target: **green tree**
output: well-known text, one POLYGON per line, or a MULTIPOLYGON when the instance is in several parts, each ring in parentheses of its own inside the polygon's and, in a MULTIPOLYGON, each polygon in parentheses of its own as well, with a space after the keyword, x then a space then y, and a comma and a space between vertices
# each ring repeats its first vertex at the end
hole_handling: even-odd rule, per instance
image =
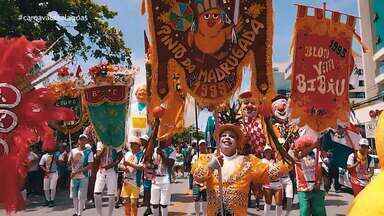
POLYGON ((204 133, 201 131, 197 132, 195 127, 193 126, 189 126, 191 127, 186 128, 181 132, 174 135, 173 139, 175 143, 179 143, 179 144, 184 142, 191 143, 189 142, 193 139, 200 140, 204 138, 204 133))
POLYGON ((51 49, 55 61, 67 55, 80 56, 85 60, 90 56, 99 59, 105 59, 114 64, 123 64, 127 66, 131 66, 131 50, 125 46, 122 36, 122 32, 119 29, 109 26, 108 21, 114 18, 117 14, 104 5, 100 5, 91 0, 0 0, 0 37, 12 37, 25 35, 29 40, 40 39, 47 41, 48 45, 53 43, 58 40, 57 44, 51 49), (52 14, 61 19, 51 19, 52 14))

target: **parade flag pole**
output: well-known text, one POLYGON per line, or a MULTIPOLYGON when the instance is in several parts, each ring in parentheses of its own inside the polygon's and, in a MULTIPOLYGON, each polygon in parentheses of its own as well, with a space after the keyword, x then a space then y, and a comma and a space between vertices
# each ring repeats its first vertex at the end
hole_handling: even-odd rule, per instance
MULTIPOLYGON (((340 11, 331 10, 324 8, 324 4, 325 4, 327 3, 323 3, 323 8, 321 9, 326 9, 323 11, 336 12, 340 14, 353 17, 357 19, 361 19, 361 17, 352 15, 347 13, 339 12, 340 11)), ((319 7, 309 6, 311 5, 307 5, 295 3, 292 5, 299 6, 304 6, 308 8, 319 9, 319 7)))
POLYGON ((69 141, 70 150, 72 150, 72 146, 71 133, 70 132, 68 133, 69 141))
POLYGON ((198 122, 198 116, 197 112, 198 114, 198 109, 196 99, 195 101, 195 116, 196 130, 196 136, 197 136, 199 131, 198 122))

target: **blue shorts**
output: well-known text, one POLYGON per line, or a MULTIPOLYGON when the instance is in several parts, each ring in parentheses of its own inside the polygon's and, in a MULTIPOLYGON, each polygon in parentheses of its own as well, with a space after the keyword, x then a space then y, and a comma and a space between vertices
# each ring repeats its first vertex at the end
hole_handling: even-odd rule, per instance
POLYGON ((70 188, 70 198, 77 198, 85 200, 87 198, 88 184, 88 178, 83 178, 81 179, 71 179, 70 188))

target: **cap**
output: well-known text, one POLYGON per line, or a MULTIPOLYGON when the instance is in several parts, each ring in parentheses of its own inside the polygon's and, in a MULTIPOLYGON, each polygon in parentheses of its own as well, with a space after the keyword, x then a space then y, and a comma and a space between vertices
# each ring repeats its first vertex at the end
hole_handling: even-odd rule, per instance
POLYGON ((198 145, 202 144, 207 142, 203 139, 201 140, 200 140, 198 144, 200 144, 198 145))
POLYGON ((85 134, 81 134, 79 137, 79 139, 83 138, 88 139, 88 136, 85 134))
POLYGON ((359 145, 362 146, 369 146, 369 142, 368 139, 364 138, 361 138, 359 141, 359 145))
POLYGON ((193 143, 197 143, 197 140, 194 139, 190 142, 193 143))
POLYGON ((264 147, 264 151, 268 150, 272 150, 271 146, 267 145, 264 147))
POLYGON ((149 136, 146 134, 144 135, 143 135, 139 138, 142 140, 148 141, 149 140, 149 136))
POLYGON ((135 136, 131 136, 131 138, 130 136, 128 140, 130 144, 131 143, 138 143, 139 144, 140 143, 140 139, 139 138, 135 136))

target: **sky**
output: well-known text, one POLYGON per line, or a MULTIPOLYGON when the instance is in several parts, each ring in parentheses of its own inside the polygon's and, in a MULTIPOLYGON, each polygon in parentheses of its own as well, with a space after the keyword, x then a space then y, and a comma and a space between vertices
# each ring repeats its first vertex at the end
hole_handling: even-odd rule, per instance
MULTIPOLYGON (((274 35, 273 58, 273 62, 285 62, 289 61, 289 51, 296 12, 296 7, 292 4, 297 3, 315 6, 322 7, 323 2, 327 2, 327 9, 334 10, 358 16, 358 11, 357 0, 327 0, 323 1, 317 0, 274 0, 274 35)), ((110 21, 110 25, 117 27, 122 30, 127 47, 132 48, 132 58, 133 64, 141 68, 141 73, 136 76, 136 84, 145 83, 144 58, 144 44, 143 33, 146 28, 146 17, 141 15, 141 0, 96 0, 101 4, 105 4, 112 10, 118 12, 118 14, 114 19, 110 21)), ((199 120, 200 129, 205 127, 205 120, 208 115, 207 113, 203 113, 199 120)), ((96 61, 89 60, 84 66, 86 68, 96 63, 96 61)))

